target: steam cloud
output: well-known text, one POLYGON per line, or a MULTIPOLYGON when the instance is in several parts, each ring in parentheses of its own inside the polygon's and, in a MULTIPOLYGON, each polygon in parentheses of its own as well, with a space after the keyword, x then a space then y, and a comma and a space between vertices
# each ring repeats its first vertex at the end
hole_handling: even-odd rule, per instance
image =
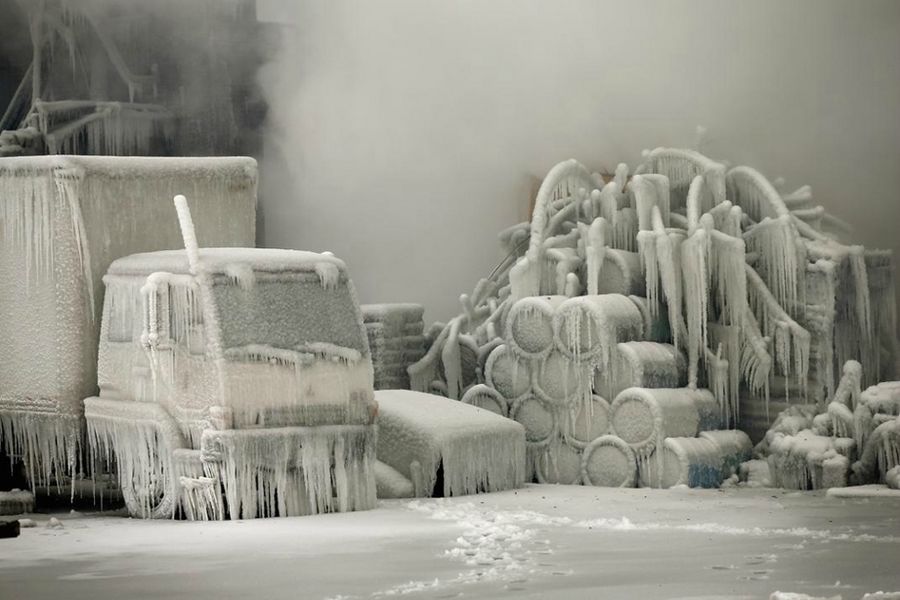
POLYGON ((900 251, 897 156, 900 152, 900 121, 894 114, 900 95, 900 4, 889 0, 868 2, 864 12, 838 0, 784 2, 725 3, 714 0, 621 2, 586 0, 453 0, 391 0, 367 1, 259 0, 260 16, 293 23, 280 56, 259 74, 271 108, 261 183, 263 245, 333 251, 347 261, 363 302, 414 301, 427 305, 427 319, 445 319, 460 310, 456 299, 499 261, 496 232, 526 218, 535 184, 554 163, 574 156, 595 170, 612 170, 620 160, 636 166, 643 148, 692 145, 698 123, 710 131, 706 154, 756 167, 772 178, 785 176, 789 188, 811 183, 818 204, 856 225, 856 242, 900 251))

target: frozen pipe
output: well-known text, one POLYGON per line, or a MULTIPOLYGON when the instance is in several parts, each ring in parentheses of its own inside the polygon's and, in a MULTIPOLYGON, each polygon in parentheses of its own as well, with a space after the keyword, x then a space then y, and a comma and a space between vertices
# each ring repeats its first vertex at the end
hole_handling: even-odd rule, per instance
POLYGON ((635 175, 630 184, 630 188, 633 192, 634 196, 634 205, 638 218, 638 228, 642 231, 651 229, 651 223, 650 216, 653 208, 656 204, 656 186, 650 181, 645 179, 645 175, 635 175))
POLYGON ((502 344, 492 350, 485 361, 484 373, 487 384, 496 390, 508 400, 515 400, 523 397, 531 391, 532 369, 530 361, 521 359, 512 351, 508 345, 502 344))
POLYGON ((570 272, 565 275, 565 283, 563 291, 563 295, 571 298, 579 295, 581 290, 581 285, 578 277, 574 272, 570 272))
POLYGON ((587 283, 587 291, 588 295, 597 295, 599 286, 601 269, 605 260, 605 256, 607 251, 606 244, 605 235, 608 225, 606 219, 599 217, 592 221, 587 233, 586 255, 587 283))
POLYGON ((702 212, 702 197, 705 191, 705 184, 703 176, 697 175, 691 182, 686 201, 686 214, 688 226, 688 236, 693 235, 699 225, 699 220, 702 212))
POLYGON ((620 393, 613 402, 611 408, 611 431, 628 443, 640 458, 645 459, 658 447, 666 437, 692 437, 702 430, 715 429, 719 423, 718 406, 712 393, 705 389, 673 388, 648 389, 644 388, 629 388, 620 393))
POLYGON ((516 301, 509 310, 506 320, 505 338, 510 347, 521 357, 538 358, 546 356, 551 350, 554 342, 553 321, 553 316, 557 308, 568 299, 564 296, 533 296, 516 301))
POLYGON ((638 253, 611 248, 606 250, 602 265, 602 278, 600 278, 595 292, 588 295, 607 294, 617 294, 642 296, 646 294, 644 277, 640 257, 638 253))
POLYGON ((581 475, 583 484, 604 487, 634 487, 636 479, 637 467, 636 457, 628 444, 614 435, 605 435, 595 439, 584 448, 582 455, 581 475))
POLYGON ((485 384, 478 384, 469 388, 461 400, 464 403, 472 405, 505 417, 508 413, 508 404, 505 398, 497 391, 493 388, 485 384))

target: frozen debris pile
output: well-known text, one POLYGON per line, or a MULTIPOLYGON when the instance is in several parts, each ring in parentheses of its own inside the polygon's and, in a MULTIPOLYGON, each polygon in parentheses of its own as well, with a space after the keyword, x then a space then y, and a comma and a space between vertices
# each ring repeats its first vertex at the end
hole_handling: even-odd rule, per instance
POLYGON ((82 429, 82 399, 96 393, 97 344, 103 288, 101 278, 113 260, 133 252, 181 247, 180 234, 172 216, 171 197, 180 190, 192 194, 196 211, 202 218, 197 232, 202 243, 227 246, 255 243, 256 162, 249 158, 139 158, 42 156, 0 159, 0 278, 4 283, 0 288, 0 408, 0 441, 11 455, 24 459, 31 482, 40 484, 78 472, 82 429))
POLYGON ((752 167, 728 167, 692 150, 657 148, 632 172, 622 163, 608 181, 571 159, 552 168, 540 187, 531 220, 499 233, 507 257, 468 294, 461 295, 462 312, 445 324, 435 324, 427 354, 409 369, 411 388, 443 394, 513 418, 525 426, 530 470, 539 481, 586 482, 682 481, 704 486, 733 472, 748 453, 748 437, 697 436, 704 429, 715 431, 741 426, 757 442, 781 409, 790 404, 823 403, 836 393, 838 366, 851 357, 871 364, 865 383, 872 383, 894 370, 896 316, 891 254, 847 245, 841 240, 848 227, 814 204, 808 186, 784 194, 752 167), (682 388, 681 394, 715 408, 715 422, 681 430, 673 408, 660 390, 682 388), (634 473, 604 476, 602 461, 585 453, 601 448, 612 464, 636 463, 634 473), (652 443, 638 445, 622 437, 640 430, 652 443), (650 398, 643 412, 623 398, 650 398))
POLYGON ((412 483, 412 492, 417 497, 452 496, 499 491, 521 487, 525 481, 525 433, 521 425, 487 411, 434 395, 406 390, 381 390, 374 394, 379 407, 377 459, 412 483))
POLYGON ((407 367, 423 358, 425 351, 424 323, 423 318, 424 308, 417 304, 371 304, 361 306, 365 326, 372 359, 375 381, 375 389, 410 389, 407 367))
POLYGON ((782 412, 757 448, 757 453, 767 458, 774 485, 794 489, 823 489, 875 483, 896 484, 896 473, 900 458, 900 381, 883 382, 861 391, 862 367, 857 361, 849 361, 844 367, 841 382, 826 409, 812 404, 794 406, 782 412))

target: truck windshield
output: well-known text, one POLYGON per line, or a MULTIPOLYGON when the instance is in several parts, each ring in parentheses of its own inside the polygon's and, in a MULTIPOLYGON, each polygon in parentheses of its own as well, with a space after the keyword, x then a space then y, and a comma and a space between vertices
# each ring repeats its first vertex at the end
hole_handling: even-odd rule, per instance
POLYGON ((211 289, 219 311, 223 343, 226 349, 255 345, 263 345, 286 350, 302 350, 309 345, 328 344, 353 349, 362 354, 367 353, 367 343, 359 322, 356 304, 343 274, 335 286, 326 289, 315 274, 258 274, 254 286, 245 289, 225 278, 217 278, 211 289))

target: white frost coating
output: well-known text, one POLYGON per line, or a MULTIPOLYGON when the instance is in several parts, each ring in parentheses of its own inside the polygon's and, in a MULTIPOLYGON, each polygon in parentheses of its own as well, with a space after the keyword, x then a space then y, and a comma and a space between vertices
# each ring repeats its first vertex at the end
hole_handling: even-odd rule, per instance
POLYGON ((234 422, 236 427, 303 425, 365 424, 369 422, 372 408, 371 399, 372 372, 368 361, 360 359, 356 351, 323 344, 307 348, 303 352, 281 350, 263 346, 228 349, 226 356, 228 362, 225 379, 229 392, 225 405, 233 411, 234 422))
POLYGON ((754 313, 760 316, 759 326, 762 333, 774 341, 772 356, 785 376, 794 374, 801 386, 802 392, 805 396, 806 383, 808 375, 811 337, 808 331, 794 321, 768 289, 764 282, 752 267, 745 265, 749 303, 754 313))
POLYGON ((567 298, 563 296, 549 296, 541 297, 537 296, 522 299, 512 305, 506 318, 505 338, 520 356, 531 358, 538 358, 546 356, 552 348, 554 341, 553 316, 556 310, 567 298))
POLYGON ((598 284, 598 294, 608 294, 612 293, 642 296, 646 295, 644 279, 640 257, 637 253, 616 249, 607 249, 605 253, 601 277, 598 284))
POLYGON ((502 394, 489 385, 483 384, 476 384, 468 389, 461 399, 463 403, 472 405, 505 417, 509 413, 508 403, 502 394))
POLYGON ((706 231, 701 229, 685 240, 681 245, 681 265, 684 281, 684 303, 686 311, 688 366, 688 387, 697 387, 698 383, 699 361, 707 346, 707 332, 709 289, 708 265, 709 249, 709 238, 706 231))
POLYGON ((587 444, 599 437, 609 433, 610 425, 610 405, 605 399, 594 394, 589 405, 582 404, 569 411, 569 421, 563 429, 569 440, 575 444, 587 444))
POLYGON ((581 384, 584 380, 589 378, 579 371, 579 365, 558 351, 554 351, 541 361, 539 368, 532 373, 534 392, 542 399, 560 408, 568 408, 584 392, 581 384))
POLYGON ((40 435, 41 442, 24 446, 36 477, 52 461, 60 476, 68 473, 78 456, 66 457, 60 462, 56 453, 77 449, 83 398, 95 392, 100 315, 101 277, 113 258, 138 250, 181 246, 170 200, 177 188, 197 196, 204 222, 200 229, 205 240, 224 245, 254 242, 256 165, 252 158, 172 159, 65 156, 43 156, 0 160, 0 235, 3 248, 0 272, 5 283, 0 299, 6 323, 0 326, 0 411, 11 428, 2 443, 11 445, 18 436, 40 435), (58 442, 55 430, 70 430, 73 442, 58 442), (34 413, 35 425, 27 423, 34 413), (36 423, 46 418, 46 426, 36 423), (12 432, 21 427, 29 431, 12 432))
POLYGON ((645 180, 643 175, 635 175, 630 184, 630 188, 633 192, 634 206, 638 219, 638 227, 640 231, 651 230, 651 212, 653 207, 657 205, 656 190, 655 186, 651 181, 645 180))
POLYGON ((242 289, 246 291, 251 291, 255 284, 255 275, 251 267, 244 263, 233 263, 226 266, 224 270, 227 277, 229 277, 233 284, 237 285, 242 289))
POLYGON ((217 465, 216 475, 222 482, 229 513, 232 518, 252 518, 260 516, 296 516, 337 511, 365 510, 374 507, 376 495, 374 472, 375 426, 347 426, 294 427, 254 430, 205 431, 203 439, 204 461, 217 465))
POLYGON ((643 341, 620 342, 617 346, 617 361, 613 368, 615 375, 613 391, 616 395, 625 389, 632 387, 659 388, 676 388, 686 385, 686 362, 682 353, 672 345, 643 341))
POLYGON ((544 484, 552 484, 575 485, 582 483, 582 462, 583 456, 582 449, 563 440, 559 440, 553 445, 552 452, 545 452, 538 455, 535 466, 535 474, 538 482, 544 484))
POLYGON ((640 480, 642 487, 669 488, 678 485, 703 488, 717 488, 725 478, 723 467, 725 460, 723 449, 710 439, 689 437, 670 437, 665 439, 663 445, 654 452, 663 454, 661 458, 652 457, 641 464, 640 480))
POLYGON ((460 330, 462 323, 462 316, 453 318, 450 322, 448 336, 443 348, 441 355, 441 362, 443 366, 447 388, 447 397, 454 399, 460 399, 465 387, 463 380, 461 351, 460 348, 460 330))
POLYGON ((630 445, 640 460, 647 461, 655 449, 662 446, 662 441, 667 437, 694 437, 699 431, 717 428, 720 421, 717 404, 712 394, 707 390, 695 390, 688 388, 660 388, 656 389, 630 388, 620 393, 611 405, 611 431, 630 445))
POLYGON ((769 353, 768 346, 768 338, 764 338, 755 317, 748 306, 741 328, 741 357, 740 361, 741 379, 746 382, 751 392, 758 397, 764 397, 768 406, 769 390, 769 377, 772 367, 772 357, 769 353))
POLYGON ((582 479, 585 484, 589 485, 609 487, 634 487, 636 479, 637 463, 634 453, 629 445, 615 435, 605 435, 595 439, 584 448, 582 462, 582 479))
POLYGON ((845 457, 840 455, 832 438, 818 435, 809 430, 804 430, 794 435, 786 435, 782 433, 766 434, 769 448, 768 462, 773 486, 791 489, 822 489, 826 487, 842 487, 846 485, 849 462, 845 457))
POLYGON ((672 208, 678 208, 683 206, 690 183, 698 175, 703 176, 707 187, 707 191, 702 206, 703 210, 707 210, 725 200, 725 168, 722 164, 715 162, 699 153, 691 150, 667 148, 656 148, 649 153, 647 160, 648 172, 667 176, 670 182, 672 198, 672 208))
POLYGON ((804 282, 807 258, 805 246, 801 241, 790 216, 783 216, 773 219, 768 217, 743 234, 748 250, 758 256, 757 269, 780 306, 792 316, 800 314, 804 300, 804 282))
POLYGON ((555 410, 552 405, 534 395, 528 395, 514 402, 510 410, 510 417, 525 427, 526 440, 530 446, 539 446, 543 447, 549 444, 554 437, 558 429, 558 421, 557 416, 559 411, 555 410))
POLYGON ((316 263, 315 270, 320 279, 320 282, 325 289, 334 289, 337 285, 339 281, 341 273, 339 268, 332 262, 321 261, 316 263))
POLYGON ((722 468, 723 478, 727 478, 734 474, 738 474, 741 464, 751 459, 752 452, 752 442, 747 434, 739 430, 712 430, 710 431, 700 431, 698 437, 712 441, 717 445, 722 452, 722 468))
POLYGON ((451 496, 504 490, 523 486, 525 478, 525 433, 521 425, 492 413, 448 399, 404 390, 383 390, 376 393, 379 409, 378 458, 412 480, 418 497, 430 496, 434 490, 440 467, 443 473, 443 490, 437 490, 445 496, 451 496), (420 474, 416 475, 411 465, 415 460, 420 466, 420 474))
POLYGON ((81 423, 79 417, 68 417, 48 412, 43 414, 29 406, 29 410, 0 412, 0 438, 6 451, 10 456, 22 456, 28 480, 36 485, 48 486, 53 482, 59 483, 62 476, 74 477, 78 470, 81 445, 81 423))
POLYGON ((111 466, 114 458, 123 495, 130 514, 147 518, 165 518, 174 516, 179 505, 181 492, 177 473, 172 459, 174 450, 185 447, 186 443, 176 424, 160 405, 153 403, 141 403, 91 398, 84 401, 91 462, 102 460, 111 466))
POLYGON ((592 221, 587 234, 587 241, 585 251, 587 257, 586 261, 587 277, 587 295, 598 295, 600 276, 606 253, 605 233, 609 226, 606 220, 602 217, 598 217, 592 221))
POLYGON ((530 392, 532 383, 532 371, 533 367, 530 361, 520 359, 507 345, 501 344, 494 348, 490 353, 485 363, 485 377, 488 385, 499 392, 509 401, 515 400, 530 392))

